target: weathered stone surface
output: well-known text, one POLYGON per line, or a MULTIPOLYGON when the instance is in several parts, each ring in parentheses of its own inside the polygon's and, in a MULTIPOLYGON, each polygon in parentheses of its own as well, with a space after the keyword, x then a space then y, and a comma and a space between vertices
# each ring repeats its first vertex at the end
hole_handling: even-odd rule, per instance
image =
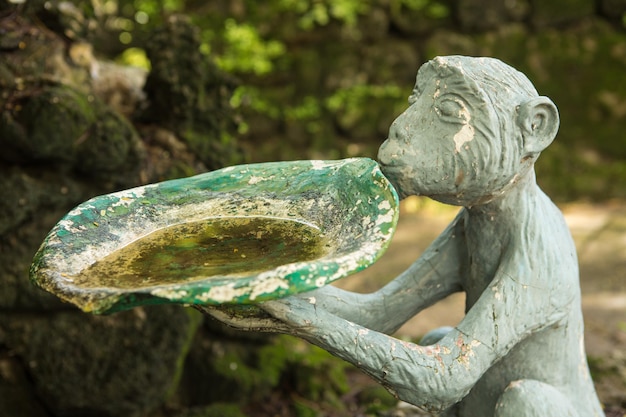
POLYGON ((44 311, 49 308, 56 309, 68 309, 67 305, 33 286, 28 279, 28 272, 33 256, 47 232, 65 213, 81 201, 110 189, 110 185, 88 181, 84 181, 68 172, 51 172, 46 170, 34 169, 21 170, 15 166, 0 168, 0 186, 3 192, 3 197, 0 201, 0 279, 3 284, 3 289, 0 293, 0 309, 8 309, 39 311, 44 311))
POLYGON ((50 416, 43 405, 33 391, 28 376, 22 366, 17 359, 4 352, 0 355, 0 415, 9 417, 18 416, 41 417, 48 417, 50 416))
POLYGON ((234 79, 218 69, 214 63, 201 54, 199 32, 198 28, 191 24, 188 18, 183 16, 173 16, 168 18, 163 27, 156 31, 146 45, 146 52, 152 67, 148 75, 144 88, 147 101, 147 108, 141 116, 142 120, 163 126, 175 132, 210 170, 237 163, 241 158, 234 140, 230 137, 236 126, 229 100, 236 83, 234 79))
POLYGON ((74 311, 61 312, 42 316, 3 313, 0 322, 0 340, 9 346, 25 365, 39 398, 54 415, 65 416, 97 415, 102 416, 139 416, 161 405, 164 399, 176 389, 185 356, 200 318, 198 312, 170 306, 138 309, 115 316, 101 317, 88 316, 74 311))
POLYGON ((91 127, 90 133, 76 145, 76 158, 75 167, 82 174, 92 177, 109 180, 121 172, 126 176, 139 178, 138 173, 140 162, 144 158, 145 148, 139 140, 138 134, 128 120, 105 105, 94 106, 99 109, 97 121, 91 127))
POLYGON ((16 136, 3 135, 0 140, 0 145, 9 155, 16 154, 23 160, 35 160, 53 162, 71 162, 74 158, 74 144, 84 135, 88 134, 88 130, 96 119, 96 115, 86 96, 68 87, 62 86, 55 86, 45 89, 40 93, 35 92, 26 98, 16 102, 12 114, 15 123, 20 125, 19 131, 23 134, 16 136), (56 129, 49 129, 54 125, 56 129))
POLYGON ((8 234, 0 235, 0 277, 3 289, 0 293, 0 309, 6 311, 36 311, 43 312, 48 310, 69 309, 68 305, 33 286, 27 278, 33 254, 45 235, 44 228, 49 227, 57 221, 62 212, 58 211, 51 211, 37 215, 37 220, 31 222, 26 226, 13 230, 8 234))
MULTIPOLYGON (((35 25, 28 17, 44 8, 44 2, 33 1, 19 7, 24 14, 15 11, 16 4, 0 3, 0 187, 0 339, 0 414, 4 416, 139 415, 163 405, 171 391, 175 390, 187 349, 198 322, 197 313, 175 308, 149 308, 125 315, 106 317, 89 317, 33 286, 28 280, 28 271, 34 254, 48 231, 73 206, 95 195, 179 175, 191 175, 207 169, 195 152, 176 135, 158 124, 142 124, 139 135, 132 124, 141 96, 142 75, 136 71, 126 76, 122 98, 115 95, 108 65, 100 66, 93 56, 90 45, 76 41, 76 32, 68 39, 54 33, 63 32, 63 27, 46 28, 40 19, 35 25)), ((228 102, 232 89, 223 87, 220 77, 205 77, 203 81, 213 89, 204 91, 207 106, 218 97, 220 114, 210 113, 216 119, 230 120, 228 102)), ((229 157, 226 147, 219 147, 216 165, 229 157)), ((63 23, 48 14, 46 22, 63 23)))

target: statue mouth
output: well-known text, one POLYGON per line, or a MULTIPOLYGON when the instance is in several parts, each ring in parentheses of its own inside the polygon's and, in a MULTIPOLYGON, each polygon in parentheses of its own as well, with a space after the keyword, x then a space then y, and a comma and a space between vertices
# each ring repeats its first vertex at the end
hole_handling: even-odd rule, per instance
POLYGON ((407 174, 405 168, 392 164, 386 164, 379 162, 380 169, 383 174, 395 189, 400 199, 403 199, 412 195, 421 195, 421 193, 413 191, 411 185, 406 183, 412 176, 407 174))

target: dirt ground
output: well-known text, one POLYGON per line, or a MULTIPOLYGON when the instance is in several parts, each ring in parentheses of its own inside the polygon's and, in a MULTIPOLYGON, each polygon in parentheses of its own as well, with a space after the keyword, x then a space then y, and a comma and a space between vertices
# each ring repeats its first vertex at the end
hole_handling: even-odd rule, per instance
MULTIPOLYGON (((579 257, 583 312, 585 320, 585 340, 587 352, 598 394, 607 408, 607 416, 626 416, 626 202, 612 202, 600 205, 586 204, 570 204, 561 207, 576 243, 579 257)), ((348 289, 365 292, 373 291, 408 267, 456 215, 457 209, 417 198, 403 200, 398 227, 388 251, 376 264, 362 272, 339 282, 339 286, 348 289)), ((463 318, 464 296, 457 294, 446 299, 416 316, 399 330, 398 337, 415 338, 436 327, 455 324, 463 318)), ((403 415, 422 415, 408 413, 403 415)))

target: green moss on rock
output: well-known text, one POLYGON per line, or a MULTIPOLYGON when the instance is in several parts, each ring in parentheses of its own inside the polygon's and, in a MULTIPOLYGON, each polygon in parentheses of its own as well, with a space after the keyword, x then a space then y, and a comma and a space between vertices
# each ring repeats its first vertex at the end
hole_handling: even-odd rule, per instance
POLYGON ((99 102, 95 107, 98 111, 98 117, 81 141, 77 142, 75 149, 76 155, 76 166, 79 171, 94 177, 103 177, 116 172, 125 167, 127 171, 131 171, 131 165, 138 165, 138 137, 133 127, 125 118, 99 102))
POLYGON ((22 137, 1 137, 0 145, 16 151, 26 158, 40 160, 62 161, 71 162, 75 155, 75 144, 87 135, 90 127, 96 120, 96 115, 88 97, 67 86, 57 85, 49 87, 45 87, 39 92, 28 97, 14 106, 12 113, 15 122, 23 126, 26 135, 22 137))
POLYGON ((241 155, 236 145, 232 132, 236 131, 237 121, 229 101, 235 86, 234 79, 223 72, 206 56, 200 52, 200 31, 185 16, 173 16, 166 21, 164 26, 156 31, 146 46, 147 55, 151 63, 151 69, 144 87, 147 97, 148 106, 141 118, 144 121, 164 126, 177 133, 197 156, 210 170, 241 162, 241 155))
POLYGON ((180 369, 181 356, 185 356, 191 334, 195 332, 198 321, 179 306, 162 306, 149 308, 142 308, 112 316, 91 316, 72 311, 38 316, 12 314, 10 319, 5 315, 0 318, 0 333, 7 335, 5 341, 26 366, 39 397, 52 414, 67 416, 141 416, 163 405, 180 369))

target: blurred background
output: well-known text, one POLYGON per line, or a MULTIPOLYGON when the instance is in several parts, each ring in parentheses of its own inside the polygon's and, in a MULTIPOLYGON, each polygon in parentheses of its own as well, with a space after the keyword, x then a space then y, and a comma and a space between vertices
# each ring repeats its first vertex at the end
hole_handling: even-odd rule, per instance
MULTIPOLYGON (((558 139, 542 154, 536 166, 540 185, 564 209, 579 246, 584 289, 590 306, 608 306, 589 327, 599 330, 591 338, 602 341, 589 359, 608 410, 623 410, 626 405, 626 219, 626 134, 626 0, 216 0, 90 0, 80 1, 0 0, 0 233, 0 414, 8 416, 242 416, 409 415, 383 390, 350 367, 309 346, 289 338, 238 334, 200 317, 195 311, 175 306, 144 308, 107 317, 89 317, 29 285, 29 262, 46 233, 67 210, 95 195, 241 163, 301 159, 334 159, 361 155, 374 158, 393 119, 405 109, 419 65, 436 56, 453 54, 496 57, 525 73, 541 93, 551 98, 562 113, 558 139)), ((345 286, 368 291, 392 278, 414 259, 455 214, 453 210, 416 198, 402 203, 404 230, 422 230, 419 243, 400 230, 386 262, 345 286)), ((434 315, 457 321, 459 299, 434 315)), ((401 337, 418 338, 424 323, 440 324, 434 317, 406 330, 401 337)))

